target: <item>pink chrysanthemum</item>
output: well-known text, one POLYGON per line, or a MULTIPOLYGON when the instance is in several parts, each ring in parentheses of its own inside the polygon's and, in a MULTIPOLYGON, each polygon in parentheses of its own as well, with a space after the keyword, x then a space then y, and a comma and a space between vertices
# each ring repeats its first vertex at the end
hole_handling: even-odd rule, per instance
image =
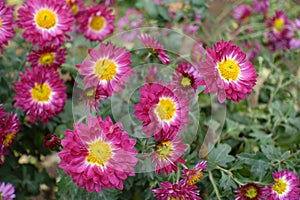
POLYGON ((270 3, 269 0, 253 0, 253 11, 257 13, 267 13, 269 8, 270 3))
POLYGON ((72 31, 73 23, 74 18, 71 11, 64 5, 64 1, 48 0, 29 0, 23 4, 22 8, 18 9, 18 16, 19 20, 18 23, 18 27, 26 30, 23 33, 23 37, 34 45, 39 44, 40 47, 53 45, 55 46, 59 46, 65 42, 65 37, 70 38, 65 33, 72 31))
POLYGON ((232 14, 233 18, 237 20, 240 23, 245 20, 246 20, 250 17, 251 13, 251 9, 248 5, 244 4, 240 4, 242 5, 237 6, 234 10, 232 14))
POLYGON ((97 5, 86 9, 78 14, 78 17, 76 17, 77 22, 79 25, 79 31, 84 34, 85 37, 91 41, 101 41, 107 36, 113 33, 114 27, 115 29, 114 23, 115 17, 113 13, 112 14, 112 10, 105 6, 101 5, 97 5))
POLYGON ((28 62, 32 63, 31 64, 31 67, 43 67, 52 68, 55 70, 59 68, 64 63, 65 63, 67 53, 65 48, 49 47, 43 47, 43 48, 36 50, 32 50, 32 53, 27 56, 28 58, 28 62))
POLYGON ((148 137, 149 136, 158 134, 161 130, 167 131, 169 129, 179 130, 183 130, 188 122, 189 100, 175 91, 173 92, 172 88, 164 86, 160 84, 156 83, 148 84, 150 83, 145 83, 144 88, 140 88, 140 104, 133 105, 135 109, 134 113, 138 120, 143 120, 142 129, 148 137))
POLYGON ((156 135, 156 137, 155 137, 156 141, 155 152, 151 153, 151 157, 153 158, 152 162, 155 163, 155 172, 158 174, 162 174, 164 171, 167 175, 173 171, 177 171, 178 163, 177 165, 178 162, 184 164, 185 162, 183 158, 181 157, 184 153, 187 146, 182 141, 183 138, 179 137, 177 132, 173 130, 167 130, 169 131, 156 135), (157 137, 159 135, 161 137, 157 137))
POLYGON ((85 10, 85 5, 83 1, 84 0, 66 0, 66 4, 68 8, 69 9, 70 9, 75 17, 77 17, 80 12, 85 10))
POLYGON ((15 32, 13 28, 13 11, 12 13, 13 8, 10 6, 6 6, 4 1, 2 0, 0 0, 0 53, 2 50, 3 46, 8 44, 8 40, 13 38, 15 32))
POLYGON ((272 19, 267 19, 265 23, 269 27, 270 31, 264 35, 269 40, 267 44, 270 48, 271 52, 272 51, 280 50, 285 48, 290 50, 290 42, 294 35, 294 31, 292 23, 289 19, 284 11, 276 11, 275 16, 274 15, 272 19))
POLYGON ((137 152, 134 150, 135 140, 129 138, 128 133, 122 130, 122 124, 118 123, 114 124, 109 117, 103 121, 100 116, 96 118, 88 117, 88 126, 82 123, 74 124, 74 131, 68 130, 66 132, 66 136, 61 143, 65 150, 62 151, 58 154, 61 159, 59 167, 64 169, 66 173, 71 175, 74 182, 76 182, 79 187, 83 187, 90 192, 96 191, 100 192, 102 188, 116 188, 122 190, 123 188, 123 181, 129 176, 134 176, 134 167, 138 161, 136 157, 137 152))
POLYGON ((139 38, 143 44, 152 54, 156 55, 163 64, 169 64, 171 63, 170 59, 168 55, 165 51, 165 49, 157 40, 153 38, 148 34, 141 34, 139 37, 139 38))
POLYGON ((17 115, 14 113, 9 113, 8 115, 2 107, 2 104, 0 104, 0 164, 4 163, 3 162, 3 156, 8 154, 8 152, 7 148, 12 145, 13 140, 15 140, 17 133, 20 129, 20 124, 17 115))
POLYGON ((235 200, 260 200, 265 199, 266 192, 267 192, 265 188, 254 183, 247 183, 249 184, 239 186, 239 189, 235 191, 234 190, 235 196, 235 200))
POLYGON ((195 167, 192 169, 183 169, 182 171, 184 179, 184 181, 186 181, 188 185, 195 185, 196 183, 196 182, 200 181, 203 175, 203 171, 206 170, 206 161, 202 161, 198 163, 197 163, 195 167))
POLYGON ((269 197, 266 199, 271 200, 287 200, 285 199, 292 200, 299 200, 300 198, 300 185, 299 176, 296 174, 288 170, 281 170, 283 171, 275 172, 272 174, 275 182, 269 186, 268 191, 269 197))
POLYGON ((232 45, 232 41, 220 41, 215 44, 213 50, 207 47, 206 61, 201 63, 200 64, 198 69, 203 77, 206 86, 205 91, 207 93, 209 92, 213 94, 218 92, 218 100, 222 103, 228 98, 235 102, 239 101, 246 98, 246 95, 251 93, 256 83, 257 74, 254 67, 250 61, 245 61, 246 53, 242 52, 238 46, 232 45))
POLYGON ((106 44, 101 43, 98 49, 93 49, 89 51, 89 55, 91 56, 91 60, 85 59, 82 64, 77 66, 80 70, 80 75, 84 75, 85 88, 95 88, 99 85, 110 94, 111 96, 113 92, 117 92, 121 91, 124 86, 124 82, 129 82, 128 77, 134 74, 130 67, 131 63, 130 59, 131 55, 130 53, 126 51, 126 48, 116 48, 112 43, 106 44))
POLYGON ((99 105, 101 100, 103 100, 107 98, 112 94, 108 92, 110 91, 105 90, 101 85, 97 85, 96 87, 90 88, 85 89, 83 93, 85 93, 81 96, 81 100, 85 101, 85 109, 88 109, 89 106, 90 112, 92 112, 93 107, 97 113, 98 111, 98 105, 99 105))
POLYGON ((14 184, 1 182, 0 185, 0 199, 3 200, 12 200, 16 197, 15 193, 15 189, 13 185, 14 184))
POLYGON ((174 85, 176 89, 177 89, 185 94, 189 93, 186 91, 192 88, 194 92, 196 91, 198 86, 204 83, 198 70, 188 62, 184 62, 179 64, 174 74, 173 75, 171 85, 174 85))
POLYGON ((202 42, 198 42, 193 46, 191 54, 191 60, 195 63, 203 61, 203 60, 205 56, 205 51, 203 47, 203 43, 202 42))
POLYGON ((199 196, 199 190, 197 190, 197 186, 193 185, 189 185, 185 182, 182 180, 179 181, 179 182, 175 184, 171 184, 170 182, 164 182, 160 183, 161 187, 162 188, 152 189, 152 190, 155 194, 155 198, 158 200, 201 200, 201 198, 199 196))
POLYGON ((42 122, 46 124, 48 120, 54 116, 58 115, 63 109, 67 95, 65 94, 66 88, 63 83, 63 79, 59 79, 59 74, 55 72, 51 69, 43 68, 33 68, 32 71, 25 69, 25 74, 20 74, 20 81, 15 83, 16 87, 14 89, 16 92, 16 96, 13 98, 16 100, 15 107, 20 106, 22 107, 22 111, 26 113, 29 117, 29 122, 34 124, 38 116, 42 122))

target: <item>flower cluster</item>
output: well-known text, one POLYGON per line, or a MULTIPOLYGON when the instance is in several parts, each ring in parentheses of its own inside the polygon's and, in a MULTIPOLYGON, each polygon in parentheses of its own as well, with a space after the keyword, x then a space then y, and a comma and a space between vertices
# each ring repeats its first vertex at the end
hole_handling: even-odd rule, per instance
POLYGON ((15 32, 13 28, 14 23, 13 20, 13 8, 9 6, 6 6, 4 1, 2 0, 0 0, 0 52, 2 51, 3 45, 7 45, 8 44, 8 40, 13 38, 15 32))
POLYGON ((0 199, 3 200, 12 200, 16 197, 15 192, 15 188, 11 183, 7 183, 1 182, 0 185, 0 199))
POLYGON ((16 114, 14 113, 6 113, 3 107, 2 108, 2 104, 0 104, 0 165, 3 164, 3 156, 8 154, 8 152, 7 148, 11 146, 17 135, 20 129, 20 125, 19 120, 16 114))

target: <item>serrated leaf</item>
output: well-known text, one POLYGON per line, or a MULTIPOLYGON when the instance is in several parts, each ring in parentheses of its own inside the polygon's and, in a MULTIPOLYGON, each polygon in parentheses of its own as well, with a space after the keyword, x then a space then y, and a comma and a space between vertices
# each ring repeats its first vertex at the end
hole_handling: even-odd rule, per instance
POLYGON ((208 155, 208 160, 207 167, 209 170, 213 170, 214 169, 218 166, 227 167, 227 163, 230 162, 234 161, 235 159, 233 156, 229 155, 230 150, 231 152, 231 147, 227 144, 219 144, 216 148, 212 149, 208 155))

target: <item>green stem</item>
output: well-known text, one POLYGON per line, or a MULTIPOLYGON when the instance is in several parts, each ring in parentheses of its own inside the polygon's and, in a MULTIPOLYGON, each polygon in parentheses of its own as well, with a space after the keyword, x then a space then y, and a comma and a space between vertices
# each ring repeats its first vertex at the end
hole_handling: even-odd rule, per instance
POLYGON ((214 179, 211 171, 207 171, 209 172, 209 178, 213 186, 215 192, 218 200, 221 200, 221 197, 219 191, 217 187, 214 179))

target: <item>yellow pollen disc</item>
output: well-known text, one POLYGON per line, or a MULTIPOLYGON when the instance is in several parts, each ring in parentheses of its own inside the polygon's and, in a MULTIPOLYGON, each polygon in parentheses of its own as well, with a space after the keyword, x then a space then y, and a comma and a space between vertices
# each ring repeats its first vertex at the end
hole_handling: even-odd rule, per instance
POLYGON ((51 89, 48 84, 44 83, 45 84, 39 84, 35 83, 35 85, 33 89, 31 91, 32 98, 37 102, 41 103, 44 102, 48 102, 50 98, 51 93, 51 89))
POLYGON ((106 166, 105 165, 112 156, 113 155, 111 147, 112 146, 108 143, 101 141, 103 140, 98 140, 94 142, 93 141, 90 145, 89 143, 89 153, 87 157, 86 158, 87 162, 98 165, 102 167, 106 166))
POLYGON ((158 144, 156 152, 156 157, 162 160, 164 160, 168 158, 173 152, 173 146, 170 141, 164 141, 166 142, 162 142, 159 146, 158 144))
POLYGON ((191 79, 187 77, 183 77, 185 78, 182 78, 181 82, 182 86, 187 87, 185 86, 190 86, 191 84, 191 79))
POLYGON ((181 198, 173 197, 168 197, 168 200, 181 200, 181 198))
POLYGON ((240 68, 238 62, 235 60, 227 59, 227 58, 220 62, 218 64, 218 69, 220 74, 222 78, 228 81, 234 81, 238 79, 240 72, 240 68))
POLYGON ((274 27, 277 32, 281 32, 283 30, 284 26, 284 20, 281 18, 279 18, 275 20, 274 23, 274 27))
POLYGON ((275 179, 275 183, 272 187, 272 190, 276 192, 276 193, 280 195, 281 194, 285 192, 287 188, 287 183, 282 179, 277 179, 276 181, 275 179))
POLYGON ((57 18, 56 14, 52 11, 48 9, 41 9, 36 15, 35 20, 37 24, 40 28, 49 29, 55 26, 56 24, 57 18))
POLYGON ((75 0, 66 0, 66 4, 70 4, 73 3, 71 4, 75 3, 75 0))
POLYGON ((100 81, 102 80, 109 81, 113 79, 116 75, 117 71, 117 67, 116 63, 108 59, 101 59, 97 61, 94 67, 94 72, 97 76, 98 75, 100 81))
POLYGON ((165 120, 168 121, 172 119, 175 115, 176 110, 176 106, 174 102, 169 98, 161 98, 155 109, 156 113, 161 120, 165 120))
POLYGON ((11 144, 13 139, 15 138, 16 134, 16 132, 12 132, 7 134, 4 136, 4 142, 3 142, 6 147, 10 146, 10 144, 11 144))
POLYGON ((202 178, 203 174, 199 169, 196 173, 197 174, 195 174, 188 180, 188 184, 191 185, 195 185, 197 181, 198 181, 202 178))
POLYGON ((244 195, 247 197, 251 199, 255 199, 256 198, 258 194, 256 188, 252 187, 249 189, 248 189, 246 194, 244 195))
POLYGON ((0 29, 2 26, 2 18, 0 16, 0 29))
POLYGON ((93 16, 91 21, 89 25, 92 30, 97 31, 101 30, 104 27, 105 23, 105 18, 101 16, 93 16))
POLYGON ((39 63, 46 66, 49 66, 54 62, 55 58, 55 53, 45 53, 41 55, 39 59, 39 63))
POLYGON ((78 10, 78 6, 79 5, 76 4, 72 5, 71 9, 74 16, 75 15, 77 14, 79 9, 78 10))

